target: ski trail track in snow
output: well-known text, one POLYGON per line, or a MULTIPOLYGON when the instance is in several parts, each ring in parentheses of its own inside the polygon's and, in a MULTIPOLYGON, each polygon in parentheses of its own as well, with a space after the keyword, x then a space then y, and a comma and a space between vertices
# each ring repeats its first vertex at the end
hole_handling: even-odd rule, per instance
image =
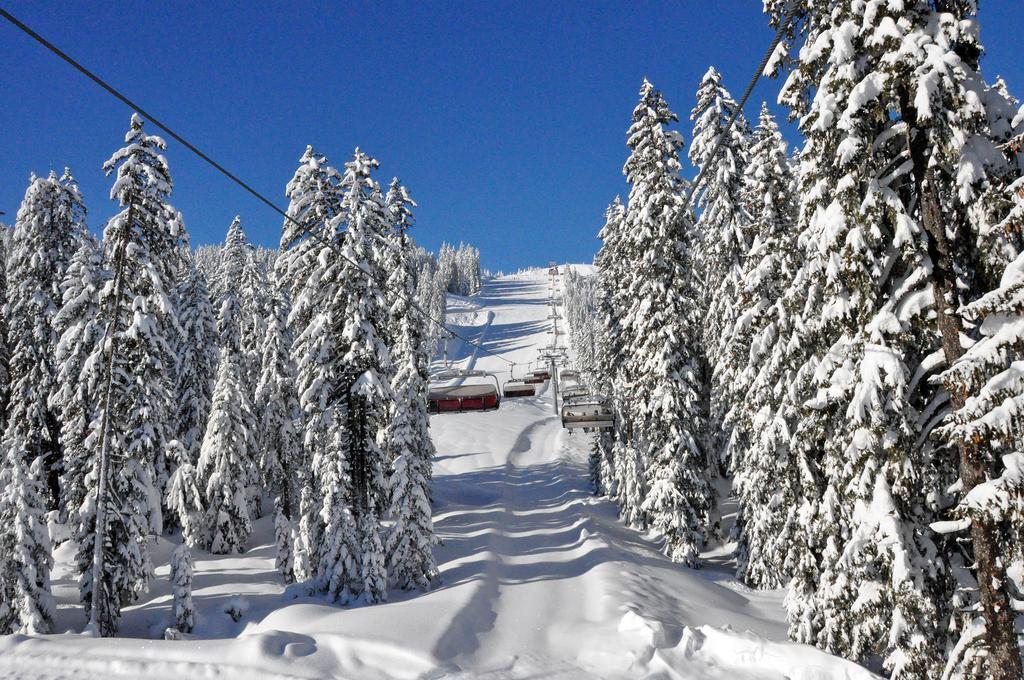
MULTIPOLYGON (((856 680, 872 677, 860 668, 807 647, 786 643, 781 592, 752 592, 736 583, 726 565, 695 571, 678 567, 659 554, 657 542, 620 524, 613 504, 590 495, 586 462, 593 435, 565 432, 553 412, 549 384, 533 398, 504 400, 499 411, 431 416, 431 429, 437 449, 432 490, 435 527, 443 542, 436 551, 441 577, 429 593, 391 591, 391 602, 369 607, 338 608, 313 597, 293 598, 278 584, 249 592, 254 605, 239 624, 226 623, 222 608, 233 579, 273 583, 273 525, 260 521, 253 551, 244 556, 210 556, 197 550, 197 583, 221 583, 194 594, 199 617, 195 641, 92 640, 74 634, 0 638, 0 678, 60 679, 211 677, 226 679, 301 678, 401 679, 652 678, 711 680, 856 680)), ((453 299, 448 320, 461 333, 524 367, 551 341, 546 270, 489 280, 478 297, 453 299)), ((138 636, 158 630, 170 604, 164 588, 157 597, 126 610, 125 619, 138 636)), ((448 346, 453 365, 496 372, 509 370, 506 363, 459 341, 448 346)))

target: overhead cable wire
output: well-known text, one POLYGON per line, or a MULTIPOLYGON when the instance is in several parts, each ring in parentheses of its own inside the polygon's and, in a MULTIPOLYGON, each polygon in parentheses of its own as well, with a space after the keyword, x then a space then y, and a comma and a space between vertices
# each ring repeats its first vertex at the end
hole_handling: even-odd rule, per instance
POLYGON ((705 160, 690 188, 686 202, 687 206, 691 204, 705 175, 706 169, 710 167, 724 143, 726 137, 745 106, 757 83, 763 75, 768 63, 781 41, 784 34, 789 27, 800 0, 790 0, 773 39, 765 53, 732 114, 727 122, 711 152, 705 160))
MULTIPOLYGON (((120 101, 147 119, 212 167, 285 219, 300 228, 303 232, 332 250, 336 255, 354 266, 359 271, 366 272, 358 263, 339 250, 337 246, 299 222, 263 194, 202 151, 148 111, 7 11, 0 6, 0 17, 2 17, 120 101)), ((405 301, 418 313, 444 331, 449 337, 459 339, 483 352, 510 364, 514 364, 511 360, 452 330, 443 322, 424 310, 414 299, 400 292, 390 291, 397 297, 405 301)), ((385 290, 388 290, 387 284, 373 280, 385 290)))

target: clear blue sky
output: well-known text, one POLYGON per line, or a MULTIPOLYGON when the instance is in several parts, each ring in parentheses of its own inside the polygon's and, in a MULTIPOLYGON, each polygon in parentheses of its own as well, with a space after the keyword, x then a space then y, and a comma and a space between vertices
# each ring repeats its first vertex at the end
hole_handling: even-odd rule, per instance
MULTIPOLYGON (((380 182, 400 175, 419 204, 416 238, 432 250, 443 241, 470 241, 481 249, 485 267, 508 269, 555 260, 588 262, 594 254, 605 205, 624 190, 625 133, 642 77, 649 77, 683 118, 689 114, 696 85, 709 64, 716 64, 737 98, 771 37, 757 0, 649 2, 312 2, 69 2, 0 0, 3 6, 121 89, 284 206, 283 189, 307 143, 341 165, 357 145, 381 161, 380 182)), ((5 22, 0 22, 0 209, 12 223, 30 171, 41 174, 70 164, 85 193, 92 228, 99 229, 114 210, 100 166, 121 143, 130 111, 5 22)), ((254 241, 276 248, 282 220, 170 140, 167 154, 176 186, 173 201, 184 214, 194 244, 220 241, 237 212, 254 241)), ((980 11, 988 74, 1002 73, 1017 96, 1024 95, 1024 69, 1018 45, 1024 10, 1021 0, 987 0, 980 11)), ((761 98, 773 101, 779 83, 764 80, 747 111, 755 115, 761 98)))

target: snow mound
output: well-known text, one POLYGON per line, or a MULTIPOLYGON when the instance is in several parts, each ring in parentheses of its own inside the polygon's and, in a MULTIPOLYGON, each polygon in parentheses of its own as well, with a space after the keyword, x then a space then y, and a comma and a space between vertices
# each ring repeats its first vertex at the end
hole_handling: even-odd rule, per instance
POLYGON ((674 639, 661 622, 645 618, 632 609, 623 615, 618 628, 623 637, 634 641, 631 669, 637 677, 653 677, 685 680, 878 680, 878 676, 851 662, 832 656, 813 647, 787 642, 773 642, 751 632, 739 633, 727 628, 716 628, 711 626, 683 627, 681 637, 674 639))

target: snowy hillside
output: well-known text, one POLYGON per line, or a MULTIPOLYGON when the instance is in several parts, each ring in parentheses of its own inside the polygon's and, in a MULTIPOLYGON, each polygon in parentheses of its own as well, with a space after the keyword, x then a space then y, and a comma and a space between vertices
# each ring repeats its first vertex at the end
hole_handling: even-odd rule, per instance
MULTIPOLYGON (((711 567, 695 572, 669 562, 650 539, 620 525, 613 505, 589 494, 586 462, 591 435, 567 433, 553 414, 549 384, 534 398, 504 401, 497 412, 434 415, 430 421, 437 450, 433 481, 434 521, 444 544, 436 550, 442 578, 429 593, 392 593, 391 601, 376 606, 337 608, 315 598, 295 598, 274 570, 273 527, 268 517, 257 524, 253 549, 241 556, 213 555, 195 549, 195 633, 182 641, 157 640, 168 622, 170 599, 166 578, 171 544, 161 538, 153 552, 159 578, 147 599, 125 610, 120 639, 80 637, 81 611, 68 563, 73 552, 67 543, 58 554, 53 587, 60 604, 55 628, 67 633, 40 637, 10 636, 0 640, 0 678, 213 677, 456 678, 623 677, 837 680, 874 677, 859 667, 811 648, 786 642, 780 592, 752 592, 735 581, 720 548, 705 556, 711 567)), ((479 296, 450 299, 448 320, 454 329, 518 363, 517 375, 550 340, 547 275, 539 272, 489 280, 479 296)), ((501 360, 452 341, 447 349, 454 364, 496 372, 503 382, 509 369, 501 360)))

